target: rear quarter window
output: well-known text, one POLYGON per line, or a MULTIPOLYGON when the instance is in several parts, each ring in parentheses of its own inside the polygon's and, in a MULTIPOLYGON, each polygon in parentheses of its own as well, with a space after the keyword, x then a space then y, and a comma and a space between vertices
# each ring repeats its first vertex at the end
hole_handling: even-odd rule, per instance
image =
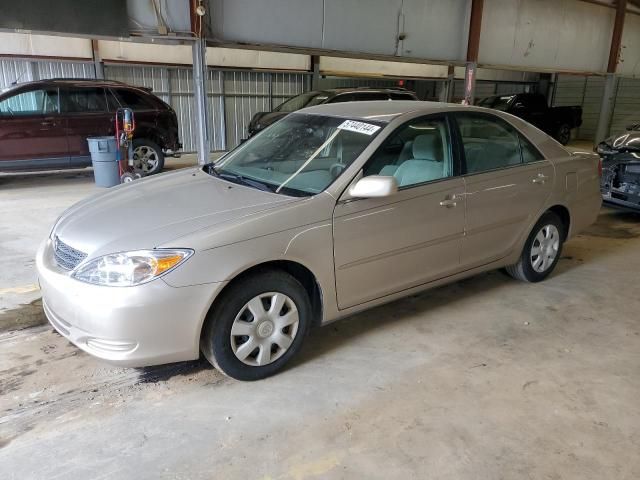
POLYGON ((130 108, 135 111, 138 110, 151 110, 159 108, 154 101, 146 95, 137 92, 133 90, 123 89, 115 89, 115 92, 119 99, 122 105, 130 108))

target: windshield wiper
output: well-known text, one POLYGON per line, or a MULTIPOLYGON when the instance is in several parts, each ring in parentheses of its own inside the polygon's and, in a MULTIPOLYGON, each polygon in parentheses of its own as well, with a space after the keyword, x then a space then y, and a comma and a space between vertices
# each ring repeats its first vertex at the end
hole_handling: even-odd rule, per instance
POLYGON ((273 188, 272 188, 266 183, 237 174, 224 171, 217 170, 214 164, 207 164, 207 172, 212 175, 235 183, 241 184, 255 188, 264 191, 273 192, 273 188))

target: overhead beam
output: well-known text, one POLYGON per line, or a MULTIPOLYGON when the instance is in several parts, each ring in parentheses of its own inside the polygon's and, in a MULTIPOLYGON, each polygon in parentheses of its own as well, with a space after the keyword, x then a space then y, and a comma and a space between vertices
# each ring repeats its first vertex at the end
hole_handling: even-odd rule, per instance
POLYGON ((615 73, 619 59, 621 46, 622 36, 624 26, 627 3, 627 0, 617 0, 616 9, 616 13, 611 43, 607 72, 610 73, 615 73))

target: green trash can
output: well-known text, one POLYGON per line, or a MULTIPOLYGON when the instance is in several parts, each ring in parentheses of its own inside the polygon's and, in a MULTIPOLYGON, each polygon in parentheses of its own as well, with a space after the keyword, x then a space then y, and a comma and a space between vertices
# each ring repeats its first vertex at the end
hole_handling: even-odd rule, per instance
POLYGON ((117 160, 117 146, 115 137, 111 136, 104 136, 102 137, 88 137, 87 140, 91 156, 92 164, 94 171, 95 185, 102 187, 112 187, 120 184, 119 163, 117 160))

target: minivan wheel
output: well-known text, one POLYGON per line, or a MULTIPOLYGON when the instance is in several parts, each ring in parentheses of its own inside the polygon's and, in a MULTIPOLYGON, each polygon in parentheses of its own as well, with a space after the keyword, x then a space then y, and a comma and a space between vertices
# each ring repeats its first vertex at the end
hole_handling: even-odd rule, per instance
POLYGON ((560 257, 565 236, 564 226, 558 215, 552 212, 547 212, 541 217, 532 230, 525 244, 521 257, 517 264, 506 267, 507 272, 515 279, 530 282, 538 282, 544 280, 554 269, 560 257))
POLYGON ((206 358, 219 370, 226 375, 235 379, 249 381, 262 379, 279 372, 299 350, 311 324, 312 309, 306 290, 293 276, 281 271, 266 271, 245 278, 230 286, 216 302, 215 306, 208 314, 201 339, 201 349, 206 358))
POLYGON ((133 139, 133 152, 134 162, 139 162, 139 165, 143 172, 144 176, 152 175, 161 172, 164 166, 164 155, 161 148, 154 142, 145 138, 133 139))

